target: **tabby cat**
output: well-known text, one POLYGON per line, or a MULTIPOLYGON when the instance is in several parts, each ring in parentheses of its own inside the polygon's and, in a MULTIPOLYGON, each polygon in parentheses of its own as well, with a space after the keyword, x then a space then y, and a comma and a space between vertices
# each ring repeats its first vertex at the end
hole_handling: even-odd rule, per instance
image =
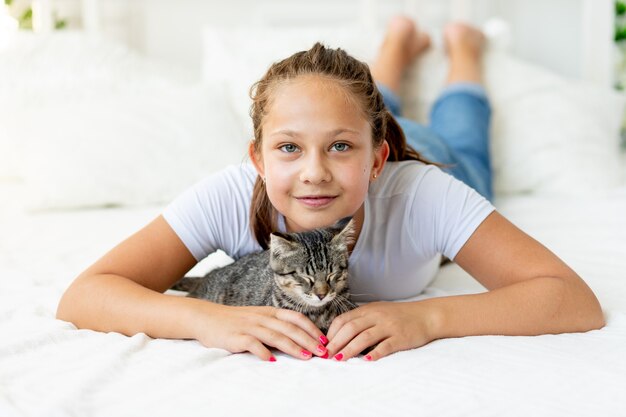
POLYGON ((337 316, 357 307, 350 299, 348 284, 348 246, 353 242, 354 223, 349 217, 341 220, 331 227, 298 233, 272 233, 268 250, 247 255, 224 267, 212 270, 202 278, 184 278, 175 284, 171 289, 189 292, 188 297, 204 299, 221 304, 237 306, 271 306, 294 310, 305 314, 325 335, 333 319, 337 316))

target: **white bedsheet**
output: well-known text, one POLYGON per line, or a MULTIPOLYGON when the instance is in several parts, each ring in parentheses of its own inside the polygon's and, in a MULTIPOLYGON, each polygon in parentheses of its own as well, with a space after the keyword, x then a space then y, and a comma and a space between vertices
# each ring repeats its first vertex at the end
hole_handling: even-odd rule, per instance
MULTIPOLYGON (((75 276, 107 250, 159 214, 160 207, 126 208, 26 214, 5 205, 0 221, 0 416, 253 416, 293 416, 350 415, 367 416, 538 415, 555 416, 626 415, 626 188, 596 199, 559 199, 520 197, 497 201, 500 211, 563 258, 582 275, 599 297, 607 318, 607 327, 586 333, 521 337, 485 336, 438 340, 418 349, 397 353, 372 364, 357 357, 342 363, 316 358, 304 362, 277 352, 277 363, 263 362, 250 354, 231 354, 223 350, 205 348, 195 341, 155 340, 141 334, 132 337, 76 329, 71 324, 53 319, 60 295, 75 276)), ((455 265, 448 265, 422 297, 481 291, 481 287, 455 265)))

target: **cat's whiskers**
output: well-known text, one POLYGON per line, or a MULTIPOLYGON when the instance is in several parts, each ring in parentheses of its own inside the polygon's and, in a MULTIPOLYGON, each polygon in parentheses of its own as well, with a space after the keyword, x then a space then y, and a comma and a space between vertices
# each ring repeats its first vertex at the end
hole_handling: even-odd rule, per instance
POLYGON ((337 298, 335 298, 336 301, 334 306, 336 311, 344 311, 344 305, 345 301, 341 299, 337 298))
POLYGON ((350 296, 374 296, 374 294, 370 293, 358 293, 348 292, 347 294, 350 296))
POLYGON ((308 312, 316 309, 319 308, 309 303, 305 300, 304 299, 300 299, 297 304, 298 311, 301 312, 308 312))
POLYGON ((295 307, 295 311, 301 312, 306 310, 307 303, 300 297, 297 297, 299 298, 294 300, 295 304, 294 309, 295 307))
POLYGON ((335 300, 337 300, 337 310, 344 312, 351 310, 352 305, 351 307, 350 303, 348 303, 347 299, 343 298, 336 297, 335 300))

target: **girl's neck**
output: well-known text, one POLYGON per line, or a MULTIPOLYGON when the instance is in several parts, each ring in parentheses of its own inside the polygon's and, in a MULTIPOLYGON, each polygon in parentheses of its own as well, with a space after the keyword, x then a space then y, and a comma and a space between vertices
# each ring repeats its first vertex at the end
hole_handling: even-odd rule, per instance
MULTIPOLYGON (((351 254, 355 246, 363 226, 365 214, 364 203, 357 210, 353 215, 354 225, 354 242, 349 245, 348 249, 350 254, 351 254)), ((285 218, 285 229, 287 233, 293 232, 290 228, 285 218)))
POLYGON ((349 253, 352 253, 361 232, 364 221, 365 214, 364 203, 363 203, 353 216, 354 224, 354 242, 348 247, 349 253))

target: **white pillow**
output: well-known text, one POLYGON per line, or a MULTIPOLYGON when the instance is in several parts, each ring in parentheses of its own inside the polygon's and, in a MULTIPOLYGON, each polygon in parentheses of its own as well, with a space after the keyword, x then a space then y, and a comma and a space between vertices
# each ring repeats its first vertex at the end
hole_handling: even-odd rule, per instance
POLYGON ((192 183, 212 172, 245 159, 246 141, 237 134, 235 117, 225 102, 225 93, 220 85, 192 86, 169 80, 129 50, 103 41, 93 46, 94 41, 81 35, 72 33, 44 39, 32 39, 30 56, 22 54, 21 63, 31 63, 23 77, 13 78, 21 81, 20 88, 12 87, 18 93, 9 101, 7 91, 0 102, 0 123, 5 133, 0 150, 11 150, 14 164, 11 174, 22 179, 26 188, 27 208, 34 210, 121 205, 132 205, 168 202, 192 183))
MULTIPOLYGON (((620 183, 618 132, 624 105, 624 98, 612 92, 567 80, 549 71, 522 61, 502 51, 488 49, 484 61, 485 84, 493 107, 492 134, 492 157, 494 172, 494 187, 497 195, 524 193, 545 193, 565 195, 587 193, 612 187, 620 183)), ((278 29, 256 27, 234 28, 207 27, 204 31, 204 80, 224 83, 243 130, 242 135, 252 136, 252 127, 248 114, 250 102, 248 88, 262 76, 272 62, 285 58, 297 51, 310 48, 318 39, 331 47, 342 47, 357 58, 371 63, 383 38, 383 33, 355 28, 332 29, 311 27, 278 29)), ((445 83, 447 60, 441 47, 432 47, 407 74, 402 95, 404 116, 428 124, 428 111, 445 83)))
POLYGON ((21 30, 0 52, 0 128, 4 132, 0 136, 0 179, 22 177, 23 161, 20 160, 20 144, 12 135, 14 131, 22 129, 13 118, 17 116, 25 122, 32 123, 27 114, 22 113, 50 104, 62 103, 66 100, 78 100, 93 97, 99 92, 109 92, 125 83, 134 87, 138 72, 150 73, 141 69, 143 61, 139 60, 125 48, 94 37, 87 37, 74 32, 62 32, 51 35, 37 35, 21 30))

